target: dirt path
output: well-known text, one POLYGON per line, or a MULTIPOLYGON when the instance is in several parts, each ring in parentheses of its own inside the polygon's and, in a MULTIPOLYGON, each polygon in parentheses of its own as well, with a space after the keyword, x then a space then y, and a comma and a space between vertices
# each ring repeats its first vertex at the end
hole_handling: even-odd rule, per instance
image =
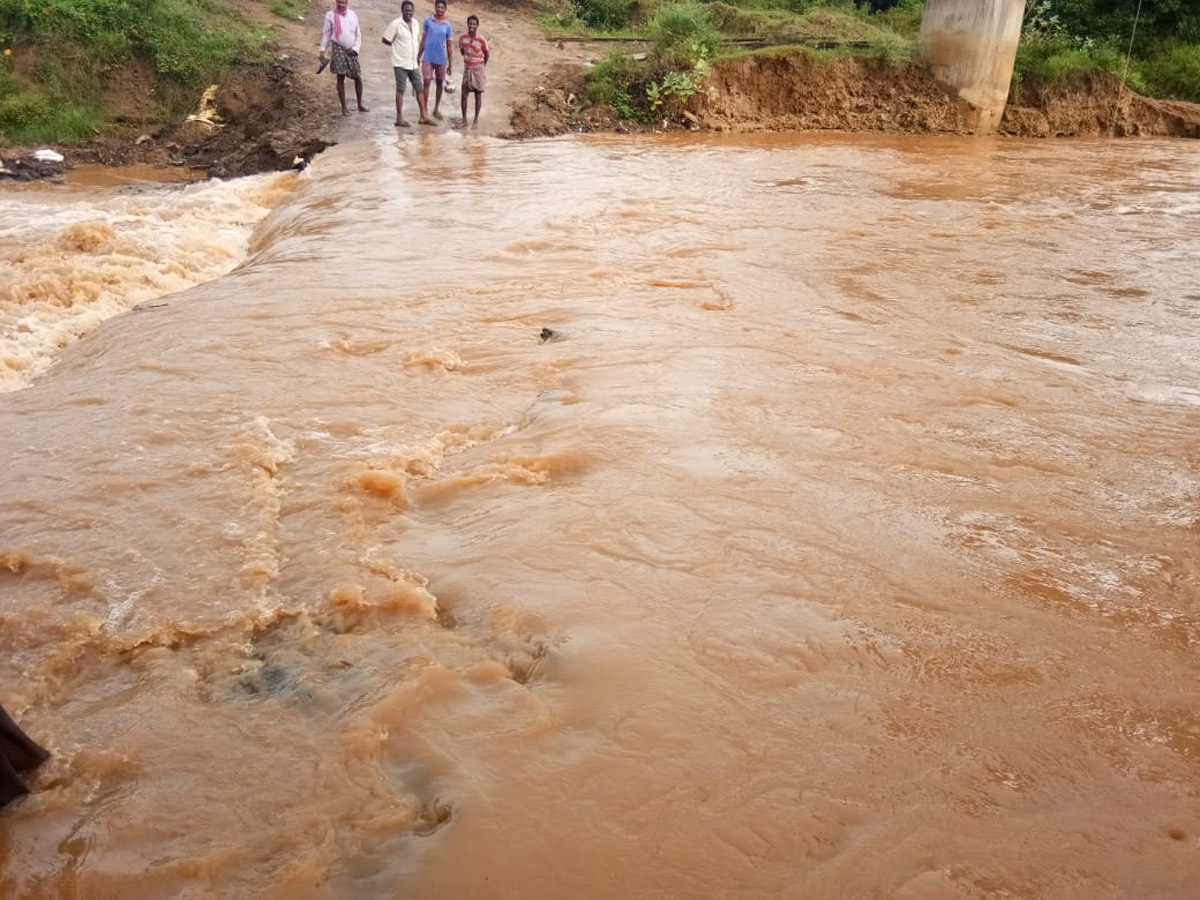
MULTIPOLYGON (((70 165, 187 167, 223 178, 288 168, 297 156, 310 156, 335 143, 451 131, 460 117, 460 95, 456 92, 443 98, 444 122, 435 128, 398 129, 394 125, 394 80, 389 49, 380 40, 387 23, 399 13, 399 0, 350 0, 363 28, 362 66, 368 114, 340 117, 333 78, 329 73, 315 74, 322 21, 333 0, 313 1, 299 20, 280 19, 257 0, 235 0, 235 5, 249 19, 276 28, 275 57, 270 64, 233 73, 221 82, 215 103, 221 125, 186 122, 178 126, 162 122, 154 105, 151 75, 134 66, 146 82, 141 90, 126 92, 140 101, 125 101, 117 128, 95 142, 81 147, 61 147, 70 165)), ((493 3, 454 3, 449 14, 457 37, 471 12, 481 17, 481 31, 491 46, 488 85, 477 134, 508 135, 513 105, 535 94, 543 73, 559 63, 574 69, 602 52, 585 44, 557 45, 545 39, 530 10, 493 3)), ((31 155, 37 147, 9 147, 3 157, 11 163, 31 155)), ((416 15, 421 19, 432 13, 432 2, 420 0, 416 15)), ((406 96, 406 116, 416 123, 415 100, 406 96)), ((455 58, 454 83, 461 79, 461 58, 455 58)))
MULTIPOLYGON (((541 74, 558 62, 579 66, 597 54, 589 45, 573 44, 561 47, 547 40, 527 11, 493 3, 453 3, 448 14, 454 29, 455 41, 464 30, 467 16, 473 13, 481 18, 480 33, 489 41, 491 58, 488 68, 488 84, 477 133, 488 135, 509 134, 512 106, 536 90, 541 74)), ((395 133, 446 131, 460 124, 460 93, 448 94, 442 100, 443 123, 436 127, 401 129, 394 126, 394 80, 389 49, 380 40, 386 25, 398 15, 398 4, 389 0, 352 0, 351 7, 358 13, 364 37, 361 59, 364 77, 364 99, 371 112, 349 116, 336 128, 339 141, 368 139, 395 133)), ((405 117, 416 123, 416 103, 408 93, 405 100, 405 117)), ((432 13, 432 3, 420 0, 415 16, 421 20, 432 13)), ((461 78, 462 63, 455 50, 453 81, 457 87, 461 78)), ((331 97, 334 93, 333 79, 320 75, 320 85, 331 97)), ((308 20, 316 23, 312 33, 318 36, 323 12, 308 20)))

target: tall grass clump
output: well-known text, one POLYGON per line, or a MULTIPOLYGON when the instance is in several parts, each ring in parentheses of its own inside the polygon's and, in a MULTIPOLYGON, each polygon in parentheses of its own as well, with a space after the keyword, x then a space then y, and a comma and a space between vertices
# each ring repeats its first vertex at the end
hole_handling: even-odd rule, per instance
POLYGON ((700 89, 711 60, 720 52, 724 39, 713 22, 707 5, 696 0, 669 0, 656 8, 641 30, 652 46, 652 51, 645 60, 635 60, 629 55, 613 55, 593 68, 588 77, 588 95, 591 102, 609 105, 618 118, 645 123, 683 116, 688 102, 700 89))
POLYGON ((302 0, 269 0, 268 7, 274 14, 282 18, 291 19, 296 19, 302 16, 307 8, 307 4, 302 0))
POLYGON ((576 15, 581 22, 590 28, 602 31, 613 31, 629 28, 638 0, 571 0, 576 15))
POLYGON ((0 71, 0 136, 12 143, 41 143, 63 140, 77 141, 88 139, 96 134, 104 121, 101 113, 91 104, 53 99, 53 95, 44 91, 29 90, 23 81, 11 72, 0 71))
POLYGON ((651 120, 651 111, 645 100, 646 87, 652 80, 649 66, 626 55, 613 55, 599 62, 589 73, 587 83, 588 97, 591 102, 609 106, 619 119, 645 123, 651 120))
POLYGON ((656 53, 668 64, 685 67, 693 67, 702 60, 711 60, 718 54, 723 42, 721 34, 713 22, 707 5, 696 0, 672 0, 656 9, 645 29, 647 36, 653 41, 656 53))

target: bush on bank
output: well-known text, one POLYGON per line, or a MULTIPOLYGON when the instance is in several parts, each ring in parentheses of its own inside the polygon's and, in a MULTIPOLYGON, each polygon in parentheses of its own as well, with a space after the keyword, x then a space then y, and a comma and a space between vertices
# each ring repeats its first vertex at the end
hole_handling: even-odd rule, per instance
POLYGON ((695 0, 669 0, 656 9, 644 26, 644 33, 652 42, 652 49, 645 60, 636 60, 626 55, 613 55, 596 66, 589 77, 589 99, 610 106, 620 118, 647 123, 659 116, 667 117, 681 113, 688 100, 699 89, 710 60, 718 54, 722 45, 722 36, 711 20, 708 6, 695 0))
POLYGON ((1137 0, 1029 0, 1014 72, 1014 85, 1018 86, 1030 76, 1049 82, 1060 80, 1077 72, 1101 70, 1123 78, 1132 90, 1155 97, 1200 101, 1200 5, 1181 1, 1142 4, 1142 15, 1134 30, 1137 0))
POLYGON ((269 30, 246 22, 236 11, 218 0, 0 0, 0 87, 0 143, 78 142, 95 136, 106 121, 105 101, 106 81, 117 67, 135 58, 148 62, 154 72, 157 106, 167 115, 183 115, 195 101, 195 88, 210 81, 234 64, 263 62, 268 58, 269 30))

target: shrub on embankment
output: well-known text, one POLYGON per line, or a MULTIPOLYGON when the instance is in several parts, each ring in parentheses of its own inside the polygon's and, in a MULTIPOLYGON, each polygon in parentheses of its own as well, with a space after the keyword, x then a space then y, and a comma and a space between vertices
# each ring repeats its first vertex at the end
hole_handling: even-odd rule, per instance
POLYGON ((249 23, 232 8, 216 0, 0 0, 0 143, 77 142, 93 138, 106 123, 112 103, 144 105, 163 117, 179 117, 194 104, 198 89, 235 64, 264 62, 268 57, 269 28, 249 23))
POLYGON ((1029 0, 1014 72, 1014 86, 1019 88, 1030 77, 1051 85, 1087 72, 1104 71, 1123 79, 1131 90, 1152 97, 1200 102, 1200 4, 1183 2, 1143 3, 1141 18, 1137 17, 1138 0, 1029 0))

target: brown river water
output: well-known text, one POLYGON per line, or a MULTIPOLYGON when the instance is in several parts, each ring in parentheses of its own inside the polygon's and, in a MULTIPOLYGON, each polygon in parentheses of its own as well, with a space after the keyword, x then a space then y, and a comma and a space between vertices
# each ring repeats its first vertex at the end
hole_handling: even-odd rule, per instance
POLYGON ((1168 142, 1072 143, 837 137, 570 139, 513 144, 482 136, 429 135, 343 143, 301 174, 182 186, 39 188, 2 193, 0 454, 0 700, 54 755, 27 798, 0 815, 0 895, 6 897, 1195 898, 1200 885, 1200 145, 1168 142))

